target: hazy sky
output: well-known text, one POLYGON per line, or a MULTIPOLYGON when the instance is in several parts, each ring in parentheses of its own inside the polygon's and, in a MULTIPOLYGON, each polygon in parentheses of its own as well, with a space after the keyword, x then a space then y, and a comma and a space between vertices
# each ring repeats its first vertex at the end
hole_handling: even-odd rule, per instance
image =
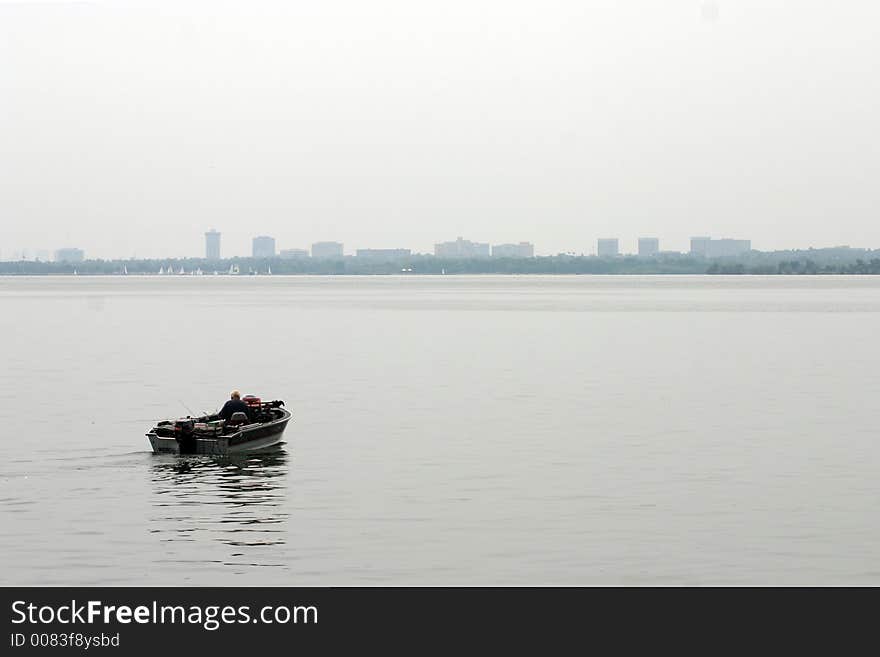
POLYGON ((597 236, 620 236, 623 250, 633 250, 639 235, 657 235, 663 248, 684 249, 691 234, 751 238, 758 249, 847 244, 880 248, 880 3, 869 0, 662 0, 357 0, 210 2, 182 1, 0 2, 0 256, 19 250, 78 245, 91 257, 202 255, 204 230, 222 230, 224 255, 247 254, 253 234, 273 234, 280 248, 305 247, 317 240, 343 240, 347 253, 365 247, 408 247, 421 252, 457 235, 488 243, 533 240, 539 253, 594 252, 597 236))

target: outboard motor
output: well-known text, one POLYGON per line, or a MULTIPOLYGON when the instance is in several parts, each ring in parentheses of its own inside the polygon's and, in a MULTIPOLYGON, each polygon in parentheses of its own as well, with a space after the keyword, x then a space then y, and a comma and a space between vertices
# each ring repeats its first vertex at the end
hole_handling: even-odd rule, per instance
POLYGON ((191 418, 184 418, 175 421, 174 426, 175 437, 179 446, 179 450, 181 454, 194 454, 196 445, 194 430, 195 421, 191 418))
POLYGON ((262 412, 261 399, 253 395, 246 395, 241 400, 247 405, 248 411, 247 413, 250 421, 262 421, 262 412))

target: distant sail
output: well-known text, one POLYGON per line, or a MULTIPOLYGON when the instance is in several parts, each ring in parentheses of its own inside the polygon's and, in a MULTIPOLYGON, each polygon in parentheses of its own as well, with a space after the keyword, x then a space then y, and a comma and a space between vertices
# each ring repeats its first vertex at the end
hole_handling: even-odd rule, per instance
POLYGON ((164 267, 160 267, 158 274, 161 275, 165 274, 165 272, 164 267))
POLYGON ((127 267, 125 264, 123 270, 124 275, 126 275, 128 274, 127 267))

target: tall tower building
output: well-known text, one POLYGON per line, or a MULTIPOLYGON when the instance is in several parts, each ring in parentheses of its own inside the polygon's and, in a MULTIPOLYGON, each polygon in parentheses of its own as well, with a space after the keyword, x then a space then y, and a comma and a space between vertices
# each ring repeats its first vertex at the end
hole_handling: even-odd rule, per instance
POLYGON ((618 238, 600 238, 597 242, 597 252, 599 257, 614 257, 619 255, 619 242, 618 238))
POLYGON ((659 255, 659 238, 638 238, 638 255, 644 257, 659 255))
POLYGON ((221 258, 220 253, 220 247, 221 233, 213 229, 205 233, 206 247, 206 259, 211 260, 218 260, 221 258))
POLYGON ((268 236, 258 236, 253 238, 252 243, 252 257, 257 258, 270 258, 275 257, 276 249, 275 238, 268 236))

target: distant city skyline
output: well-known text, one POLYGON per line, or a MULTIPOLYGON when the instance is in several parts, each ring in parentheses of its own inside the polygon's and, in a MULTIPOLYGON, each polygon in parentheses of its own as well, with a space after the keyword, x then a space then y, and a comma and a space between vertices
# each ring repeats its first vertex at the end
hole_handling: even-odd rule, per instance
MULTIPOLYGON (((154 251, 141 248, 128 252, 96 249, 93 245, 83 241, 66 240, 62 242, 46 241, 38 244, 14 247, 4 240, 4 231, 0 226, 0 260, 51 260, 59 249, 76 248, 84 250, 90 259, 175 258, 212 257, 206 252, 209 244, 215 247, 221 258, 253 256, 254 238, 270 237, 276 241, 275 256, 283 250, 309 249, 315 240, 304 238, 287 240, 270 233, 252 233, 230 245, 227 231, 219 227, 193 232, 193 243, 197 245, 191 250, 182 250, 178 240, 169 243, 168 248, 154 251)), ((621 255, 638 254, 645 239, 657 242, 659 252, 671 252, 688 253, 692 251, 694 240, 705 234, 697 231, 680 241, 673 242, 662 237, 653 236, 649 238, 639 235, 597 236, 582 244, 563 244, 560 249, 547 248, 545 244, 519 236, 509 240, 497 239, 491 235, 483 240, 469 239, 464 241, 488 246, 487 256, 493 246, 514 245, 521 243, 533 244, 533 255, 546 256, 568 253, 598 255, 598 243, 604 239, 618 239, 618 251, 621 255)), ((849 243, 842 241, 802 245, 796 241, 771 248, 758 246, 755 240, 736 232, 732 234, 717 234, 712 237, 714 242, 726 241, 729 248, 738 249, 734 242, 749 243, 747 249, 766 251, 789 250, 846 246, 871 249, 880 248, 880 245, 849 243)), ((388 243, 401 245, 393 248, 407 248, 414 254, 434 254, 437 245, 445 242, 435 240, 426 246, 416 247, 389 238, 368 240, 363 244, 354 244, 354 240, 323 240, 316 243, 353 243, 346 255, 354 255, 357 250, 388 250, 388 243)), ((453 244, 457 240, 449 238, 446 243, 453 244)))
MULTIPOLYGON (((81 245, 69 245, 51 250, 45 248, 6 252, 0 249, 0 261, 21 260, 57 261, 61 253, 65 259, 70 259, 70 254, 78 254, 78 259, 132 259, 205 258, 209 260, 237 257, 245 258, 302 257, 333 258, 347 256, 374 257, 402 257, 406 255, 437 255, 441 257, 519 257, 552 256, 561 254, 610 256, 623 255, 649 256, 678 253, 712 257, 732 256, 755 250, 770 252, 801 249, 805 247, 786 247, 779 249, 756 249, 749 239, 725 237, 691 236, 685 249, 670 248, 658 237, 619 238, 615 237, 596 238, 593 249, 567 249, 554 252, 542 252, 531 242, 522 240, 515 242, 477 242, 460 237, 444 242, 435 242, 432 249, 422 251, 405 247, 355 247, 346 252, 343 242, 323 241, 312 243, 311 248, 278 244, 273 236, 257 235, 250 238, 251 248, 249 253, 227 253, 220 248, 223 232, 214 228, 203 233, 202 253, 171 253, 129 256, 102 256, 81 245), (620 244, 635 240, 634 249, 621 248, 620 244)), ((821 249, 845 247, 871 249, 870 245, 826 244, 807 247, 821 249)))
MULTIPOLYGON (((129 249, 101 248, 85 239, 79 240, 73 238, 61 240, 45 239, 22 245, 10 243, 4 226, 0 224, 0 260, 23 259, 50 260, 58 249, 79 248, 87 252, 89 258, 114 259, 184 257, 205 257, 209 230, 192 230, 189 240, 184 241, 191 246, 184 250, 179 239, 170 240, 166 248, 146 248, 143 244, 129 249)), ((873 249, 880 248, 880 244, 862 243, 840 239, 827 242, 804 243, 797 239, 768 245, 741 231, 726 233, 702 231, 689 232, 686 237, 674 240, 655 233, 650 238, 659 240, 659 251, 690 252, 693 238, 711 233, 714 239, 748 240, 752 249, 765 251, 790 250, 844 246, 873 249)), ((253 254, 253 238, 262 235, 272 236, 276 242, 276 255, 283 249, 309 248, 317 239, 306 237, 283 237, 279 234, 267 232, 241 233, 240 229, 227 230, 219 226, 214 229, 221 236, 220 257, 247 257, 253 254)), ((598 254, 597 242, 610 234, 596 235, 583 242, 563 242, 556 248, 541 240, 503 232, 498 235, 481 235, 482 239, 476 239, 472 234, 469 241, 491 245, 514 244, 525 242, 534 244, 534 255, 555 255, 561 253, 598 254)), ((401 245, 393 248, 408 248, 413 253, 434 253, 435 246, 445 240, 435 239, 421 240, 417 245, 388 237, 368 239, 361 242, 343 236, 338 242, 352 245, 350 251, 352 256, 357 249, 386 249, 388 244, 401 245)), ((639 254, 639 241, 644 238, 640 233, 622 234, 617 236, 620 254, 639 254)), ((130 233, 126 231, 120 233, 120 243, 129 241, 130 233)), ((454 237, 447 237, 446 241, 455 242, 454 237)), ((337 240, 325 239, 328 243, 337 240)))

